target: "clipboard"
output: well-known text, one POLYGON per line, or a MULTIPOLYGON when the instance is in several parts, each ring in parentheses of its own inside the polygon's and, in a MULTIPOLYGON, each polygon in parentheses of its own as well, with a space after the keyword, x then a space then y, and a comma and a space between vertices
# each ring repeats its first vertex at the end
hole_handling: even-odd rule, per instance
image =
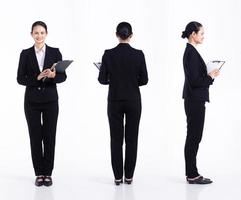
POLYGON ((214 61, 211 61, 206 64, 207 68, 207 72, 209 73, 215 69, 216 69, 220 70, 225 63, 225 61, 216 60, 212 60, 214 61))
MULTIPOLYGON (((73 61, 74 60, 62 60, 64 61, 59 61, 56 63, 54 63, 50 69, 50 70, 54 70, 55 69, 57 73, 64 73, 67 68, 73 61)), ((46 77, 45 76, 42 80, 44 83, 47 78, 48 77, 46 77)))
POLYGON ((52 71, 55 67, 56 72, 59 73, 64 73, 67 68, 73 61, 74 60, 62 60, 64 61, 59 61, 51 67, 51 69, 52 71))
POLYGON ((100 62, 95 62, 93 63, 97 68, 99 71, 102 63, 100 62))

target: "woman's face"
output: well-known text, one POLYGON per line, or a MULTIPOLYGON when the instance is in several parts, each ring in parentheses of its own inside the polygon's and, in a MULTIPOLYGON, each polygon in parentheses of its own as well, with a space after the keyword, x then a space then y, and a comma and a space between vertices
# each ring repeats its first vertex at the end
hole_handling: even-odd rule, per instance
POLYGON ((46 35, 47 37, 47 32, 45 28, 42 26, 38 25, 34 27, 32 32, 31 34, 35 42, 35 44, 41 44, 45 43, 46 35))
POLYGON ((193 32, 192 35, 193 39, 196 44, 201 44, 203 42, 204 38, 204 28, 202 27, 200 27, 200 29, 197 33, 193 32))

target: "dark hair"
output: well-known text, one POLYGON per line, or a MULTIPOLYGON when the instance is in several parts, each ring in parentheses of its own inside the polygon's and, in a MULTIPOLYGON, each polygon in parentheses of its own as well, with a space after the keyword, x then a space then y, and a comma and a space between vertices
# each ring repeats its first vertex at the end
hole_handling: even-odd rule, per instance
POLYGON ((116 29, 116 32, 117 36, 124 40, 127 39, 131 34, 132 36, 132 29, 131 25, 127 22, 123 22, 119 23, 116 29))
POLYGON ((32 24, 31 33, 32 33, 35 26, 42 26, 46 31, 47 33, 47 25, 42 21, 37 21, 32 24))
POLYGON ((198 22, 194 21, 191 22, 186 25, 185 31, 182 32, 182 36, 180 37, 185 38, 189 38, 189 37, 193 32, 198 33, 198 32, 200 29, 201 26, 202 28, 202 24, 198 22))

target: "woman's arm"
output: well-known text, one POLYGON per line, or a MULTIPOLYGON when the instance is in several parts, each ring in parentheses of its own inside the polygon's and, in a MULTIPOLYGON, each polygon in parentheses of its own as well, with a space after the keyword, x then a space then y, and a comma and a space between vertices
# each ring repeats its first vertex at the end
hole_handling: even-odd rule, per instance
POLYGON ((191 85, 191 86, 196 87, 207 87, 212 84, 214 80, 213 81, 212 77, 207 74, 202 74, 201 71, 202 64, 201 64, 199 56, 194 52, 189 52, 189 55, 188 53, 187 58, 184 64, 185 72, 187 79, 191 85))
POLYGON ((100 68, 98 80, 101 84, 108 85, 110 81, 109 78, 109 74, 107 66, 108 66, 107 63, 107 59, 106 50, 102 58, 102 63, 100 68))
MULTIPOLYGON (((58 73, 56 72, 55 76, 52 80, 53 83, 61 83, 65 81, 67 77, 67 76, 65 72, 63 73, 58 73)), ((56 61, 62 61, 62 55, 60 51, 58 50, 60 49, 57 49, 56 56, 56 61)))
POLYGON ((138 84, 139 86, 146 85, 148 82, 148 75, 146 67, 145 57, 143 52, 141 50, 141 62, 140 71, 138 79, 138 84))
POLYGON ((29 86, 38 86, 40 85, 40 81, 37 80, 37 78, 38 74, 30 74, 30 72, 28 72, 27 65, 27 56, 24 50, 23 50, 20 55, 19 63, 18 67, 17 76, 17 82, 22 85, 29 86))

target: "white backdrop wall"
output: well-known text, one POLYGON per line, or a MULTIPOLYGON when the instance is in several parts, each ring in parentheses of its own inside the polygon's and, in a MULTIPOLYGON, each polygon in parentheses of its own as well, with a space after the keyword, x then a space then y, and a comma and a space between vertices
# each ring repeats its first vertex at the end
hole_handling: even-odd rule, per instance
POLYGON ((24 174, 33 175, 28 134, 23 105, 25 88, 17 84, 16 77, 20 51, 33 45, 33 41, 30 35, 31 26, 34 21, 41 20, 47 22, 49 34, 47 40, 48 45, 60 48, 64 59, 73 59, 74 63, 67 70, 68 79, 65 83, 58 85, 60 110, 58 125, 56 151, 55 173, 71 173, 69 169, 75 167, 74 173, 93 174, 112 177, 110 162, 109 137, 109 128, 107 116, 107 95, 108 87, 100 85, 97 80, 98 72, 92 63, 101 60, 104 50, 116 46, 115 28, 120 21, 127 21, 132 24, 134 34, 131 45, 144 51, 149 74, 149 82, 147 86, 141 88, 143 109, 140 127, 139 148, 136 175, 140 176, 145 175, 168 174, 174 177, 184 177, 184 162, 183 149, 186 133, 186 124, 182 97, 182 90, 184 78, 182 64, 182 58, 186 43, 181 37, 181 33, 188 22, 195 20, 201 22, 205 29, 205 39, 204 44, 200 46, 199 50, 205 61, 216 59, 227 60, 222 69, 221 74, 210 88, 211 103, 206 106, 206 120, 203 139, 198 157, 200 167, 204 173, 219 175, 225 173, 230 174, 234 173, 240 176, 241 158, 241 105, 241 81, 240 77, 241 57, 241 11, 241 1, 235 0, 216 0, 210 1, 180 0, 124 0, 120 1, 110 0, 44 0, 40 1, 26 0, 9 0, 0 2, 1 36, 0 54, 1 58, 0 99, 1 120, 0 133, 0 174, 4 174, 5 169, 11 170, 11 176, 20 176, 24 174))

